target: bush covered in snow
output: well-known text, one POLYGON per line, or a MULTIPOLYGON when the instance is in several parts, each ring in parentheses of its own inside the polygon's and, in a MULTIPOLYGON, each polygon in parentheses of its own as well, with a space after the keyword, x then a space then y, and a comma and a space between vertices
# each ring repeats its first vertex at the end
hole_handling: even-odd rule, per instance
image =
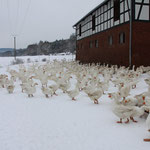
POLYGON ((17 59, 12 61, 11 64, 12 65, 23 64, 24 63, 23 59, 21 59, 17 58, 17 59))

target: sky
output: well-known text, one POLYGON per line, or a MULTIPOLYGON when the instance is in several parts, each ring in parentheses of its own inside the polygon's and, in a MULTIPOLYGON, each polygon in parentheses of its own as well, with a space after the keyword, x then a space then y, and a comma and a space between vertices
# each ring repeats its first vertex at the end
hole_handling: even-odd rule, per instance
POLYGON ((104 1, 102 0, 0 0, 0 48, 13 48, 13 35, 17 36, 17 48, 25 48, 30 44, 38 43, 40 41, 47 41, 51 42, 56 40, 57 39, 65 39, 69 38, 70 35, 75 32, 75 31, 72 26, 90 11, 102 2, 104 1))

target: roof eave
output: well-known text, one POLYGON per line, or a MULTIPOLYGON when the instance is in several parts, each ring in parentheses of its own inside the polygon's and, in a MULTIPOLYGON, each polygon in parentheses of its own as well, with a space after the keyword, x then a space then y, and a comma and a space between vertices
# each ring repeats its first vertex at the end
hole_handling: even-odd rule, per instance
POLYGON ((109 1, 110 0, 104 0, 103 2, 96 7, 83 17, 75 24, 74 23, 73 28, 77 26, 77 24, 78 24, 82 21, 88 16, 90 15, 96 10, 103 5, 109 1))

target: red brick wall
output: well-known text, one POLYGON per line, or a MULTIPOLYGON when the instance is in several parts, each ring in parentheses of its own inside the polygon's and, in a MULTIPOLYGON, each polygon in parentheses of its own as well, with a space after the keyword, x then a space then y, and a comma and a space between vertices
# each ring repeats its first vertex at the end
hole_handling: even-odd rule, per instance
POLYGON ((98 63, 96 62, 118 65, 124 65, 128 66, 129 58, 128 60, 129 50, 129 24, 124 24, 119 26, 118 26, 102 32, 96 34, 85 38, 81 40, 77 41, 77 46, 78 44, 79 49, 77 49, 76 59, 82 62, 83 63, 93 63, 91 62, 98 63), (124 32, 125 34, 125 42, 124 44, 120 44, 119 41, 119 36, 120 32, 124 32), (111 34, 113 37, 113 45, 110 46, 108 42, 108 38, 111 34), (100 41, 99 42, 99 47, 97 48, 95 47, 94 42, 96 40, 100 41), (93 47, 91 48, 89 48, 89 42, 92 41, 93 41, 93 47), (81 48, 81 43, 83 46, 83 48, 81 48))
POLYGON ((132 46, 133 44, 132 49, 132 56, 133 64, 135 64, 137 66, 143 65, 146 66, 150 66, 150 23, 148 22, 134 22, 133 25, 133 39, 132 46))

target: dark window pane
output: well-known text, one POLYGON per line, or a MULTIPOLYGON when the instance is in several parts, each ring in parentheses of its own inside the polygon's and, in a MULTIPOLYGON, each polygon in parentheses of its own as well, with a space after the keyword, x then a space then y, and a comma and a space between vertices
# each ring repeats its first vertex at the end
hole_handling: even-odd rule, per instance
POLYGON ((97 49, 99 45, 98 40, 95 40, 95 46, 97 49))
POLYGON ((81 23, 79 26, 79 36, 81 36, 81 23))
POLYGON ((91 40, 89 43, 89 47, 92 48, 93 46, 93 44, 91 40))
POLYGON ((112 45, 113 43, 113 38, 114 37, 110 36, 109 35, 108 40, 109 45, 112 45))
POLYGON ((119 34, 119 43, 121 44, 125 43, 125 32, 124 34, 123 32, 119 34))
POLYGON ((114 21, 120 20, 120 0, 114 0, 114 21))
POLYGON ((95 15, 93 15, 92 18, 92 29, 94 32, 95 28, 95 24, 96 26, 95 21, 95 15))

